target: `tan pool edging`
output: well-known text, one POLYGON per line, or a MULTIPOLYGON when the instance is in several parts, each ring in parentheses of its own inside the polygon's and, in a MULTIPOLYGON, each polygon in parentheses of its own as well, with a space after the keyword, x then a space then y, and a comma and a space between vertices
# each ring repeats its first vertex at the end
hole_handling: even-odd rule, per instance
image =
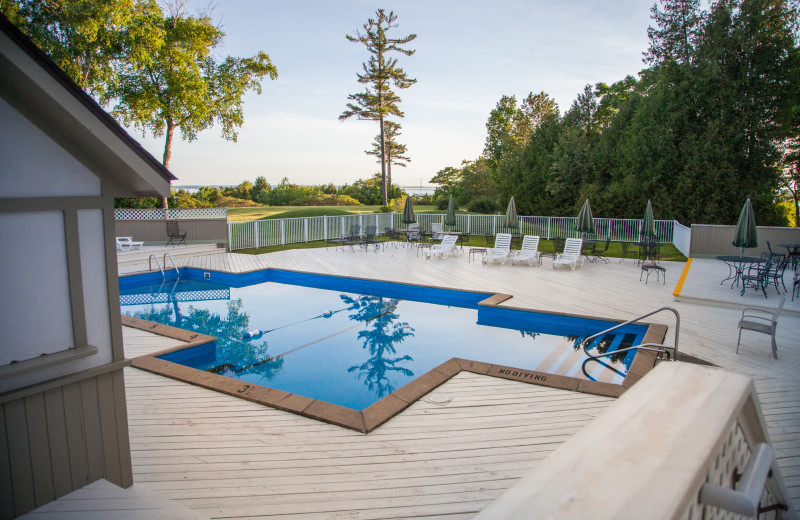
MULTIPOLYGON (((638 351, 621 385, 587 380, 459 358, 452 358, 422 375, 370 406, 360 411, 271 388, 241 381, 159 359, 161 355, 214 341, 214 337, 123 315, 123 325, 180 340, 187 343, 132 360, 133 367, 254 402, 361 432, 366 434, 376 429, 419 399, 462 371, 555 388, 617 398, 654 367, 656 355, 649 351, 638 351)), ((649 326, 641 343, 663 343, 667 331, 667 325, 644 323, 649 326)), ((478 305, 552 314, 545 311, 498 305, 513 297, 506 294, 497 293, 479 302, 478 305)), ((609 321, 603 318, 558 313, 561 315, 609 321)))

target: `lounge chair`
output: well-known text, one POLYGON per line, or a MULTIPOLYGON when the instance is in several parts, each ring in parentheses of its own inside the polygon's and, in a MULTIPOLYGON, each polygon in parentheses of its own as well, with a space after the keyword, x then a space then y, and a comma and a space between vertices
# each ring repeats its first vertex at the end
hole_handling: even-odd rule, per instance
POLYGON ((431 228, 432 240, 438 240, 442 238, 443 228, 443 224, 441 223, 432 223, 431 228))
POLYGON ((529 262, 529 266, 533 266, 535 260, 538 266, 538 246, 540 238, 539 236, 524 235, 522 245, 520 250, 514 252, 511 261, 512 265, 517 261, 522 261, 526 260, 529 262))
POLYGON ((786 296, 782 296, 780 301, 775 311, 771 312, 755 308, 746 308, 742 311, 742 315, 738 324, 739 332, 739 337, 736 352, 738 354, 742 330, 749 330, 770 335, 773 357, 777 360, 777 349, 775 337, 777 324, 777 320, 782 311, 786 296))
POLYGON ((494 247, 483 258, 483 262, 484 264, 491 260, 500 260, 503 265, 510 254, 511 237, 511 233, 498 233, 495 238, 494 247))
POLYGON ((582 239, 572 238, 568 238, 565 243, 563 252, 557 255, 553 262, 553 266, 554 270, 559 264, 565 264, 570 265, 572 270, 576 268, 578 261, 583 266, 584 260, 581 255, 582 239))
POLYGON ((415 241, 421 241, 423 237, 421 232, 420 223, 410 223, 407 228, 408 230, 406 236, 408 242, 415 241))
POLYGON ((425 255, 427 259, 434 255, 441 255, 442 258, 445 258, 448 252, 452 252, 453 256, 457 256, 458 251, 455 247, 458 237, 455 235, 444 235, 440 244, 436 244, 424 251, 425 255))
POLYGON ((123 252, 128 252, 135 249, 141 249, 143 245, 143 242, 134 242, 131 237, 116 237, 116 246, 118 251, 123 252))
POLYGON ((179 223, 176 221, 166 221, 166 231, 169 239, 166 245, 176 245, 175 241, 177 240, 177 245, 183 244, 187 245, 185 241, 188 234, 189 233, 185 231, 181 232, 179 228, 179 223))

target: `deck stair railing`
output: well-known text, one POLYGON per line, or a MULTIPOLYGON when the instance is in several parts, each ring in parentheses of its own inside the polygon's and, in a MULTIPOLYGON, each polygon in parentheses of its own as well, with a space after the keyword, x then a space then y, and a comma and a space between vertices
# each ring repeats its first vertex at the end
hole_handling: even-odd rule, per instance
POLYGON ((624 352, 636 350, 644 350, 658 352, 656 362, 664 360, 677 361, 680 321, 680 316, 677 310, 671 307, 665 306, 642 315, 604 330, 586 338, 582 342, 582 347, 587 358, 583 363, 581 367, 583 374, 590 380, 596 380, 589 375, 586 369, 588 363, 593 361, 608 367, 600 358, 612 356, 624 352), (634 346, 601 353, 594 355, 589 353, 589 347, 595 339, 615 330, 666 310, 671 311, 675 316, 676 320, 675 329, 674 345, 671 347, 663 344, 653 343, 645 343, 634 346))

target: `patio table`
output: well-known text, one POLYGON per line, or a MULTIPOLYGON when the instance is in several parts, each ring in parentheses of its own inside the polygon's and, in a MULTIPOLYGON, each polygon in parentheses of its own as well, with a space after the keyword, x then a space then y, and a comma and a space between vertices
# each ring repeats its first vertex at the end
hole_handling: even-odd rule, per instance
POLYGON ((789 255, 790 260, 792 263, 792 268, 794 269, 800 261, 800 243, 786 243, 784 244, 778 244, 779 247, 785 247, 789 255))
POLYGON ((731 287, 738 286, 739 281, 745 268, 755 264, 759 264, 767 261, 768 260, 760 257, 753 257, 729 255, 722 255, 720 256, 716 256, 715 258, 724 262, 729 268, 729 274, 727 278, 723 279, 720 283, 721 285, 728 280, 733 279, 731 287))
POLYGON ((639 248, 639 258, 637 264, 645 262, 649 259, 654 262, 658 261, 658 257, 660 256, 660 250, 661 244, 654 242, 640 242, 635 243, 639 248))

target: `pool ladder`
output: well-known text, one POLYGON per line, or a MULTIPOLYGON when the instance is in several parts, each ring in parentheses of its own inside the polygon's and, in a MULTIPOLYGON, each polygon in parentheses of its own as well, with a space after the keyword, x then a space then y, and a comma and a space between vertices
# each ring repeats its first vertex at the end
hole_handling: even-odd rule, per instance
POLYGON ((152 270, 152 263, 154 260, 162 275, 162 282, 166 280, 165 270, 167 267, 167 260, 168 258, 177 276, 176 280, 179 280, 179 271, 170 253, 165 252, 162 258, 163 267, 159 262, 155 254, 151 254, 148 259, 148 270, 152 270))
POLYGON ((677 310, 671 307, 665 306, 652 311, 622 323, 616 325, 586 338, 582 342, 582 347, 585 353, 588 357, 583 363, 581 367, 583 374, 590 380, 594 380, 586 370, 586 366, 589 362, 594 361, 607 367, 612 370, 615 370, 607 364, 600 360, 600 358, 612 356, 624 352, 635 350, 644 350, 658 352, 656 362, 664 360, 663 355, 666 354, 666 360, 677 361, 680 320, 680 316, 677 310), (594 355, 590 354, 588 349, 593 340, 607 333, 645 318, 666 310, 673 312, 676 318, 674 346, 670 347, 662 344, 654 343, 647 343, 594 355))

